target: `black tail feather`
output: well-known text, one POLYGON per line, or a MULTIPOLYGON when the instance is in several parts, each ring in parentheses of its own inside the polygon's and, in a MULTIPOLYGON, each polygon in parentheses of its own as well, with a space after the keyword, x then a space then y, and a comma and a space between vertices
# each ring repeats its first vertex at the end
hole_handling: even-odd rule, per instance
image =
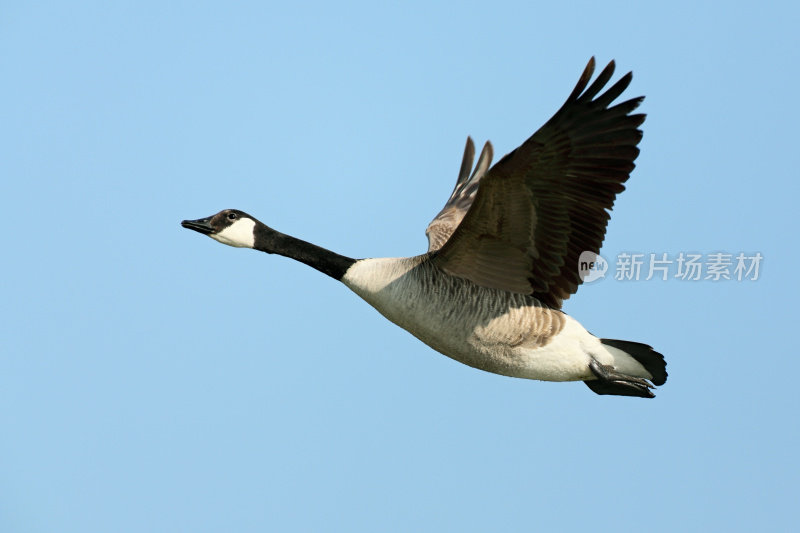
POLYGON ((668 374, 666 370, 666 362, 663 355, 653 350, 651 346, 641 343, 629 341, 606 339, 600 339, 602 344, 616 348, 623 351, 631 356, 637 361, 653 376, 651 380, 654 385, 662 385, 666 382, 668 374))

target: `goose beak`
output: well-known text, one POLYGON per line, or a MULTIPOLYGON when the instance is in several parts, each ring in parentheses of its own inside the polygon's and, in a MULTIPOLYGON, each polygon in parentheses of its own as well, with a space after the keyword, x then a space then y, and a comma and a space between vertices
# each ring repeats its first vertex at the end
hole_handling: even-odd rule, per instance
POLYGON ((194 230, 202 234, 208 235, 214 233, 214 228, 210 224, 211 217, 201 219, 193 220, 183 220, 181 223, 182 227, 194 230))

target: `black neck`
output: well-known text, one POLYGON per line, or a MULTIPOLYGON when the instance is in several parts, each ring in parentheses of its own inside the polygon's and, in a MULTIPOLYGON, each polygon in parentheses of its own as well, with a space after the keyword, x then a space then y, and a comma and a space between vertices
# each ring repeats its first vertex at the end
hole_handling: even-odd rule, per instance
POLYGON ((254 233, 255 237, 255 249, 268 253, 274 253, 300 261, 337 280, 341 280, 344 274, 355 261, 354 259, 337 254, 331 251, 313 244, 276 231, 269 227, 257 222, 254 233))

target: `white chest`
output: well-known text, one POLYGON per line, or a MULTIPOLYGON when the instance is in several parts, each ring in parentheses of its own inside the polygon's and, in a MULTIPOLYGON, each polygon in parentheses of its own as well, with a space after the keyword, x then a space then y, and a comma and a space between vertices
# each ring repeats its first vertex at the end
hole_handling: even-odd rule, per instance
POLYGON ((406 258, 387 258, 367 259, 359 261, 350 268, 342 279, 343 283, 376 309, 389 320, 402 327, 433 348, 449 356, 461 360, 460 354, 471 351, 467 338, 475 327, 469 319, 466 306, 458 302, 460 296, 449 287, 444 287, 429 276, 429 271, 420 265, 423 260, 419 257, 406 258))

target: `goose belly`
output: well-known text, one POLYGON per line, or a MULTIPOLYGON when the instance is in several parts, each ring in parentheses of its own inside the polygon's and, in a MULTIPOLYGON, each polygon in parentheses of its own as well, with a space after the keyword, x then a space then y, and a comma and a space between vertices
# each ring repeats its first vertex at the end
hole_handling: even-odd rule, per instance
POLYGON ((413 262, 419 258, 397 259, 369 259, 356 262, 342 279, 344 283, 388 319, 408 331, 433 349, 467 365, 502 375, 552 381, 584 380, 592 375, 588 369, 589 353, 602 351, 599 340, 590 334, 576 321, 563 313, 544 307, 531 297, 477 286, 465 280, 450 276, 425 262, 413 262))

